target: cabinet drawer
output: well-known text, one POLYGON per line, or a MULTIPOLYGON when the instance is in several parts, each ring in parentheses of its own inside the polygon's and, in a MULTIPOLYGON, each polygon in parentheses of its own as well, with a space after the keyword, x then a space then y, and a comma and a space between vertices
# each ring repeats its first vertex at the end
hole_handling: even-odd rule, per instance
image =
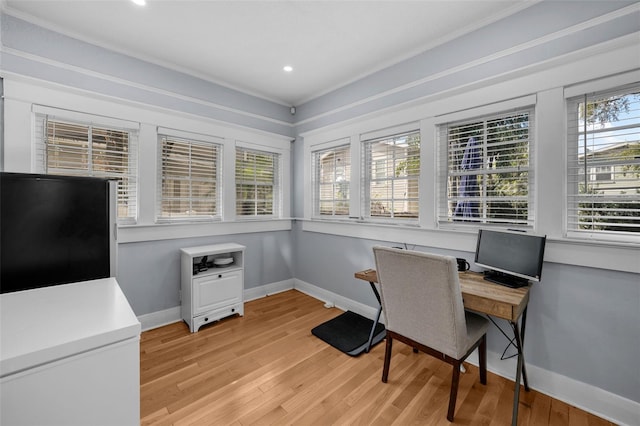
POLYGON ((199 328, 204 325, 221 319, 229 316, 237 314, 242 316, 243 312, 242 306, 240 303, 235 305, 229 306, 205 313, 197 317, 193 318, 193 332, 198 331, 199 328))
POLYGON ((241 302, 242 301, 243 281, 243 276, 242 271, 233 271, 223 273, 204 276, 193 279, 193 292, 192 296, 193 308, 193 316, 216 309, 241 302))

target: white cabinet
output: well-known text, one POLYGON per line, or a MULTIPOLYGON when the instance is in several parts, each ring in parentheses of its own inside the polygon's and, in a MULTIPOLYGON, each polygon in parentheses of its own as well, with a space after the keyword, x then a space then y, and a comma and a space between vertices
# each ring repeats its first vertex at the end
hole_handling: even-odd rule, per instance
POLYGON ((114 277, 10 293, 0 295, 0 425, 140 425, 139 339, 141 326, 114 277))
POLYGON ((186 248, 181 249, 181 317, 189 326, 191 332, 196 332, 203 325, 231 315, 244 315, 243 291, 244 287, 244 253, 245 247, 234 243, 221 244, 186 248))

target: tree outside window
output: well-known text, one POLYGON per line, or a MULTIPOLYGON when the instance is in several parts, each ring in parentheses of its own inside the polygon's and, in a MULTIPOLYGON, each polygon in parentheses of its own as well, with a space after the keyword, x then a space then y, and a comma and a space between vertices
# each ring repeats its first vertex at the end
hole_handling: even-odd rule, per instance
POLYGON ((640 90, 638 86, 579 97, 569 101, 569 229, 600 233, 640 233, 640 90))
POLYGON ((529 225, 532 221, 533 214, 531 206, 532 168, 531 159, 532 123, 532 111, 527 110, 446 126, 447 144, 447 222, 529 225))

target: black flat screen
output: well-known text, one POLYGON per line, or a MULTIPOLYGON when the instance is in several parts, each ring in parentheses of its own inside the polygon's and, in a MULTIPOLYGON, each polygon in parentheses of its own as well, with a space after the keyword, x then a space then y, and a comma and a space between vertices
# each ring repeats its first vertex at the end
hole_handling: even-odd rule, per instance
POLYGON ((0 173, 0 291, 3 293, 105 277, 110 277, 110 245, 109 184, 106 179, 7 173, 0 173))
POLYGON ((542 269, 546 237, 516 232, 507 232, 483 229, 479 231, 475 259, 476 264, 493 270, 536 281, 540 280, 542 269))

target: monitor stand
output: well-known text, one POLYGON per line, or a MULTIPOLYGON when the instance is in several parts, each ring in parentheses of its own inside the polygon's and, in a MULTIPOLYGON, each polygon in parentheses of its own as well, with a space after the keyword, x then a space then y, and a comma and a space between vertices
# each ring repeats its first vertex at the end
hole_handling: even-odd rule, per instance
POLYGON ((518 288, 526 286, 529 284, 529 281, 523 278, 518 277, 504 273, 499 272, 495 271, 485 271, 484 275, 484 279, 491 282, 508 287, 513 288, 518 288))

